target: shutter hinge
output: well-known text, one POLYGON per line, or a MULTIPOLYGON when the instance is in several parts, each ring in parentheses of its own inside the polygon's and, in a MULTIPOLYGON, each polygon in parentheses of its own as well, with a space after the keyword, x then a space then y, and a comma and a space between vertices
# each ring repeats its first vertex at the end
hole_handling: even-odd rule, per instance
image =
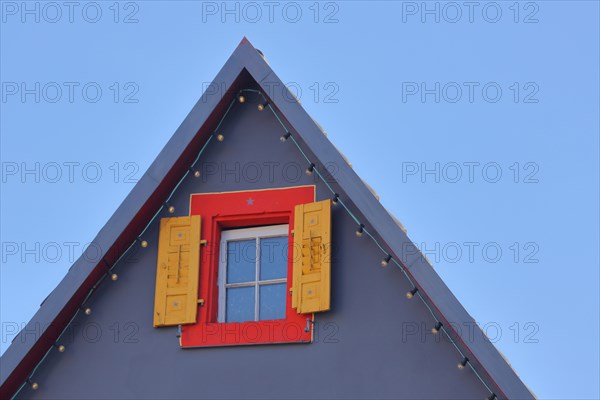
POLYGON ((205 301, 203 300, 205 299, 198 299, 197 302, 199 304, 202 306, 203 306, 205 301))
POLYGON ((310 332, 311 324, 314 325, 315 323, 315 321, 310 319, 311 318, 306 318, 306 325, 304 329, 305 332, 310 332))
POLYGON ((207 244, 207 240, 200 240, 200 245, 206 245, 207 244))

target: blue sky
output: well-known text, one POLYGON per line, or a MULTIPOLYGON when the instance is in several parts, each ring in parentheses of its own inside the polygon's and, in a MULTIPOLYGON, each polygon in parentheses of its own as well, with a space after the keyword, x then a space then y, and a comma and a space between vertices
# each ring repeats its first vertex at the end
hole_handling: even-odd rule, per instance
POLYGON ((599 9, 596 1, 484 2, 308 2, 195 2, 191 1, 77 2, 70 8, 61 3, 3 1, 1 31, 1 156, 2 160, 0 306, 2 329, 1 351, 8 347, 16 329, 29 319, 121 202, 170 137, 244 35, 263 52, 276 72, 298 95, 307 111, 318 121, 359 174, 380 194, 382 203, 402 221, 414 242, 426 253, 441 276, 538 398, 599 398, 599 96, 599 9))

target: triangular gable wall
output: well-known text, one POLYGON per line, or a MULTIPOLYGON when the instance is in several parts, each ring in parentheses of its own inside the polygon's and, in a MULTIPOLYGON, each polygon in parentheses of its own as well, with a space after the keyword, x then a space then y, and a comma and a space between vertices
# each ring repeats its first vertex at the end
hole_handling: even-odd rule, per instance
MULTIPOLYGON (((247 40, 243 40, 215 79, 215 87, 228 87, 228 91, 224 93, 207 90, 146 173, 98 235, 94 242, 108 250, 103 263, 91 263, 83 257, 76 262, 61 283, 48 297, 24 331, 50 325, 36 341, 20 334, 2 357, 2 397, 15 391, 29 375, 71 319, 93 286, 106 271, 106 265, 113 265, 140 233, 140 227, 146 226, 185 172, 216 127, 238 91, 257 82, 259 88, 268 98, 276 113, 292 133, 293 137, 309 159, 318 164, 332 163, 337 166, 334 180, 328 180, 332 188, 366 229, 404 268, 409 277, 418 287, 427 307, 433 314, 431 321, 441 320, 456 342, 456 357, 459 362, 462 354, 468 357, 472 366, 492 392, 506 398, 532 398, 531 394, 491 343, 482 334, 472 337, 466 332, 451 330, 452 325, 475 323, 398 225, 380 204, 318 127, 297 102, 290 101, 292 94, 280 90, 270 91, 269 87, 285 88, 265 61, 247 40)), ((398 287, 402 296, 406 288, 398 287)), ((383 271, 376 269, 371 272, 379 274, 383 271)))

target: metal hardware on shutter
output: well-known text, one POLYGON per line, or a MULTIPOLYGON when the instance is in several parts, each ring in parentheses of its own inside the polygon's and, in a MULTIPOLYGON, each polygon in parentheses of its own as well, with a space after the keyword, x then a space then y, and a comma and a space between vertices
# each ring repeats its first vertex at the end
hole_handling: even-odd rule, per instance
POLYGON ((310 332, 311 323, 313 326, 315 323, 316 322, 310 319, 311 318, 306 318, 306 325, 304 329, 305 332, 310 332))
POLYGON ((181 245, 178 246, 177 261, 176 278, 176 282, 178 283, 180 282, 180 278, 181 260, 181 245))
POLYGON ((309 235, 308 243, 309 263, 308 265, 303 265, 303 267, 308 267, 309 270, 312 270, 314 266, 313 253, 313 245, 312 230, 310 230, 309 235))

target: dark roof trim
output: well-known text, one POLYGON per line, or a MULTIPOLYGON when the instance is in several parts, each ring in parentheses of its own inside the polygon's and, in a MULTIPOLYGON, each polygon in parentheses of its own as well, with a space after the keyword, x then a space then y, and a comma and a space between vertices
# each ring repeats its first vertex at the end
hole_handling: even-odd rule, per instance
MULTIPOLYGON (((107 249, 105 258, 111 265, 137 236, 139 228, 147 224, 190 164, 199 148, 207 139, 236 92, 255 81, 301 144, 306 152, 323 162, 335 163, 338 167, 332 186, 350 200, 361 220, 379 240, 387 245, 393 256, 403 264, 439 320, 443 321, 445 327, 451 328, 451 323, 476 323, 470 316, 431 267, 425 258, 356 174, 297 101, 289 101, 294 97, 248 40, 244 38, 214 80, 213 84, 229 89, 224 93, 205 92, 147 171, 93 241, 103 249, 107 249), (273 86, 282 89, 273 91, 273 86)), ((73 265, 63 280, 48 297, 24 330, 48 326, 37 340, 28 341, 20 333, 0 359, 0 398, 8 398, 15 393, 66 326, 89 291, 107 269, 104 263, 93 263, 81 257, 73 265)), ((475 338, 461 337, 457 332, 457 344, 493 391, 505 398, 532 399, 532 395, 494 346, 481 334, 475 338)))

